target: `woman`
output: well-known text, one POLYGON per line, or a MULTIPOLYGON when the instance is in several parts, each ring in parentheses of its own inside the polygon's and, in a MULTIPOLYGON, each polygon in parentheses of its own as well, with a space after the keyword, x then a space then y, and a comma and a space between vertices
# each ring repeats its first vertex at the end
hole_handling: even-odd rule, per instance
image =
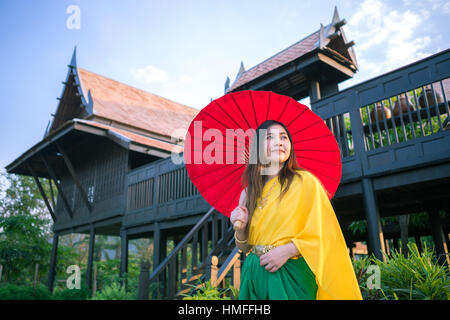
POLYGON ((292 138, 285 125, 272 119, 261 124, 256 131, 250 151, 250 160, 244 173, 242 182, 243 186, 248 185, 242 192, 238 207, 231 212, 230 218, 232 223, 239 221, 240 225, 234 234, 237 247, 244 252, 250 252, 242 268, 239 299, 256 299, 260 300, 271 299, 361 299, 361 294, 342 233, 325 189, 318 178, 298 165, 293 148, 292 138))

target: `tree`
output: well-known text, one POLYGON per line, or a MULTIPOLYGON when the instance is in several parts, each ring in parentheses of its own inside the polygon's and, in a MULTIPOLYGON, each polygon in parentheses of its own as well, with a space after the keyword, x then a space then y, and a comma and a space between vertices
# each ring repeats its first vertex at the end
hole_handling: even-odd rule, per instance
MULTIPOLYGON (((51 250, 51 246, 49 240, 51 237, 51 217, 43 201, 33 178, 25 176, 21 176, 3 173, 0 174, 0 262, 3 266, 3 276, 10 281, 22 282, 24 283, 33 279, 35 264, 39 262, 40 268, 39 276, 42 277, 47 269, 51 250)), ((49 184, 43 183, 44 191, 50 194, 49 184)))

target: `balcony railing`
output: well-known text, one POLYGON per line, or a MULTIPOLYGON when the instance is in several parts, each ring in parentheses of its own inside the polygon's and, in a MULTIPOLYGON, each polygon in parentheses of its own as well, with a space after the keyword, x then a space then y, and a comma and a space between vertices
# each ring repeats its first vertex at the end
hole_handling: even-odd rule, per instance
POLYGON ((438 162, 448 161, 450 157, 450 123, 449 99, 450 95, 450 49, 439 53, 414 63, 364 82, 318 101, 312 104, 312 110, 322 117, 327 125, 334 134, 341 151, 343 166, 342 182, 361 178, 363 176, 380 175, 389 171, 406 169, 438 162))

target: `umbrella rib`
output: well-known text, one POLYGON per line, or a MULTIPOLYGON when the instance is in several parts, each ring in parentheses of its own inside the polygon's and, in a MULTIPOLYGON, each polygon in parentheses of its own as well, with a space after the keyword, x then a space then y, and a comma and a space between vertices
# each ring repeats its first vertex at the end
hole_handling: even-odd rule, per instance
POLYGON ((298 158, 307 159, 313 161, 322 163, 330 165, 338 166, 340 165, 336 163, 332 163, 324 161, 318 160, 319 159, 310 158, 302 156, 298 156, 298 158))
POLYGON ((265 121, 269 120, 268 119, 269 112, 270 108, 271 94, 272 93, 270 90, 269 95, 269 99, 268 103, 266 116, 265 121))
POLYGON ((291 137, 296 134, 313 126, 323 121, 324 120, 320 120, 306 127, 299 130, 291 135, 291 137))
POLYGON ((243 118, 246 122, 248 126, 248 128, 252 128, 251 127, 246 118, 243 114, 242 111, 237 103, 234 98, 232 94, 230 94, 231 97, 236 106, 241 114, 243 118))
MULTIPOLYGON (((235 178, 233 182, 231 185, 234 185, 241 177, 242 176, 238 176, 236 180, 235 178)), ((230 193, 230 190, 232 190, 232 188, 228 188, 228 189, 222 196, 222 197, 226 195, 229 191, 230 193)), ((213 203, 215 204, 221 199, 219 198, 213 203)), ((231 201, 227 208, 227 212, 228 210, 228 209, 230 206, 232 202, 231 201)), ((233 174, 235 171, 237 170, 233 171, 233 174)), ((232 200, 235 201, 233 200, 237 197, 235 196, 236 197, 232 200)))
POLYGON ((297 121, 297 118, 303 115, 303 113, 307 110, 305 109, 307 108, 303 109, 301 113, 300 113, 292 120, 291 121, 287 126, 288 128, 296 119, 297 121))
MULTIPOLYGON (((216 172, 223 170, 221 169, 227 168, 230 166, 228 165, 223 165, 221 168, 212 170, 213 171, 204 172, 204 173, 199 175, 194 178, 191 178, 191 180, 196 180, 200 178, 201 177, 208 175, 212 173, 218 173, 216 172)), ((245 166, 245 164, 237 164, 238 166, 239 167, 231 172, 233 172, 237 171, 239 169, 243 166, 245 166)))
POLYGON ((301 142, 309 141, 313 140, 322 139, 320 138, 334 137, 334 135, 333 134, 329 134, 327 135, 319 136, 307 139, 300 140, 294 141, 293 140, 293 144, 295 144, 301 142))
POLYGON ((216 121, 220 124, 226 129, 228 129, 228 126, 224 125, 220 120, 218 120, 203 109, 202 111, 208 116, 216 121))
POLYGON ((252 105, 253 113, 255 118, 256 128, 259 126, 257 119, 256 114, 255 108, 252 96, 251 90, 249 90, 249 94, 252 105))
MULTIPOLYGON (((226 142, 226 139, 224 144, 227 146, 233 147, 234 149, 235 145, 237 148, 237 145, 233 144, 230 144, 226 142)), ((244 146, 245 149, 245 141, 244 143, 240 142, 238 141, 240 140, 236 140, 238 145, 240 146, 244 146)), ((191 139, 194 140, 198 140, 203 141, 203 138, 195 137, 191 139)), ((197 151, 204 151, 202 150, 196 149, 192 149, 192 150, 197 151)))
POLYGON ((284 112, 291 99, 289 98, 286 103, 283 110, 279 115, 277 118, 277 120, 278 122, 281 116, 284 112))
POLYGON ((215 100, 214 101, 224 113, 228 116, 231 121, 233 121, 238 128, 242 128, 242 126, 237 123, 233 117, 231 117, 231 115, 215 100))
POLYGON ((306 151, 321 152, 341 152, 338 150, 322 150, 306 149, 293 149, 296 151, 306 151))
MULTIPOLYGON (((216 121, 220 124, 226 129, 224 130, 228 129, 231 129, 220 121, 218 120, 203 109, 202 111, 208 116, 216 121)), ((238 133, 238 132, 236 133, 240 135, 239 136, 240 136, 245 139, 246 136, 243 136, 238 133)), ((218 129, 216 128, 208 128, 211 129, 218 129)))
MULTIPOLYGON (((213 128, 206 126, 202 123, 200 126, 203 128, 210 129, 215 129, 220 130, 217 128, 213 128)), ((251 138, 247 135, 243 136, 239 134, 240 137, 244 139, 244 142, 246 137, 247 137, 251 138)), ((197 125, 195 121, 194 124, 195 125, 199 126, 198 123, 197 125)), ((230 129, 232 128, 228 128, 226 129, 230 129)), ((236 132, 237 134, 239 133, 237 132, 236 132)), ((195 136, 194 137, 195 139, 195 136)))
POLYGON ((327 175, 317 170, 314 170, 308 167, 301 165, 303 168, 307 169, 312 172, 314 173, 318 173, 330 179, 339 183, 339 181, 338 180, 327 175))

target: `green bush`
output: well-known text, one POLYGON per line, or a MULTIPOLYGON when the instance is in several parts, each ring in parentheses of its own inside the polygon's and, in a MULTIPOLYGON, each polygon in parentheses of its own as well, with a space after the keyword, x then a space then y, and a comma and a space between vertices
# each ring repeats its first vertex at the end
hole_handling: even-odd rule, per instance
POLYGON ((439 265, 432 249, 431 251, 426 245, 421 255, 415 243, 408 243, 409 253, 407 257, 405 257, 397 251, 393 251, 392 257, 386 257, 386 263, 374 259, 374 262, 379 266, 381 273, 381 285, 386 299, 413 300, 448 300, 450 297, 450 282, 449 273, 447 265, 439 265))
POLYGON ((81 289, 71 289, 67 288, 60 290, 54 292, 53 297, 54 300, 86 300, 90 298, 92 294, 90 289, 85 285, 81 285, 81 289))
POLYGON ((32 286, 28 286, 12 284, 8 284, 0 286, 0 300, 51 300, 51 293, 45 285, 41 284, 37 285, 36 289, 32 286))
POLYGON ((375 299, 380 300, 448 300, 450 297, 450 282, 449 273, 447 265, 439 265, 433 251, 425 245, 422 254, 420 254, 416 244, 412 242, 408 243, 409 253, 407 258, 394 249, 391 256, 386 256, 386 262, 378 260, 373 256, 358 260, 354 260, 353 264, 360 287, 363 299, 371 300, 375 299), (381 288, 377 289, 375 288, 371 289, 367 288, 367 281, 370 275, 367 271, 369 266, 374 264, 379 267, 380 272, 381 288))
POLYGON ((383 296, 382 295, 381 289, 372 288, 368 288, 367 283, 370 276, 374 273, 369 271, 369 267, 373 264, 373 257, 366 257, 357 260, 353 259, 352 261, 353 265, 361 292, 363 300, 376 300, 383 296))
POLYGON ((189 285, 194 288, 194 294, 192 295, 183 294, 183 300, 229 300, 237 298, 238 292, 234 287, 230 286, 228 288, 224 289, 219 288, 212 285, 210 279, 198 288, 194 285, 189 285))
POLYGON ((117 283, 112 283, 112 284, 104 287, 100 292, 96 293, 96 296, 91 300, 131 300, 133 299, 133 295, 131 292, 127 292, 127 291, 124 287, 117 283))

